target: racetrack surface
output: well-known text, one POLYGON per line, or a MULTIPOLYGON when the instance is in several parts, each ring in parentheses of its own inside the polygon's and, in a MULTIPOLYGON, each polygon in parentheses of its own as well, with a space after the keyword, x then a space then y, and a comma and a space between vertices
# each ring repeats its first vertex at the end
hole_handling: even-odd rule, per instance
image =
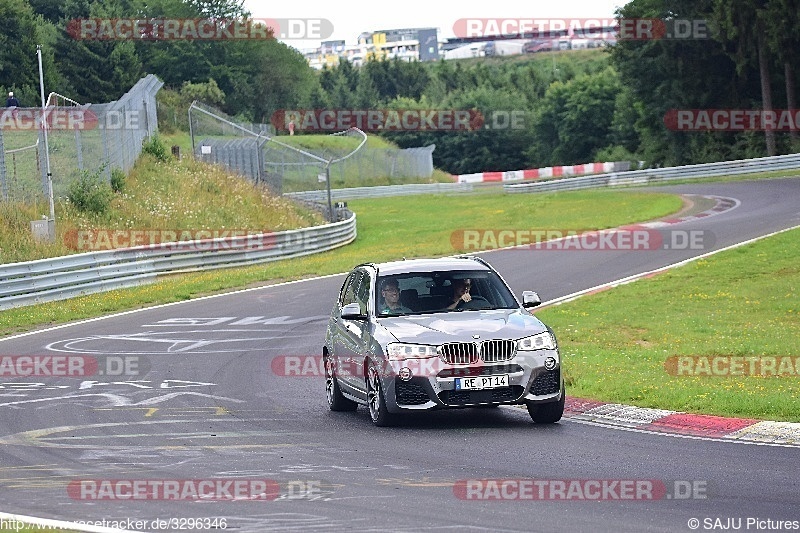
MULTIPOLYGON (((323 377, 307 366, 304 376, 285 375, 287 356, 319 356, 327 319, 344 276, 336 275, 163 306, 0 340, 0 356, 47 355, 93 355, 101 360, 137 362, 126 375, 108 375, 115 365, 103 367, 104 376, 4 378, 0 392, 0 485, 2 511, 69 520, 225 517, 228 531, 308 531, 689 531, 688 519, 721 519, 764 520, 799 520, 797 484, 798 448, 700 440, 625 431, 565 419, 553 426, 536 426, 522 408, 449 410, 406 419, 396 428, 374 428, 364 407, 353 413, 331 413, 326 406, 323 377), (211 480, 267 480, 276 482, 280 496, 268 501, 224 501, 97 499, 98 492, 76 490, 85 480, 211 480), (546 480, 543 500, 483 501, 476 497, 513 497, 520 484, 466 483, 467 480, 546 480), (639 484, 641 499, 620 499, 627 479, 639 484), (558 499, 561 486, 582 488, 584 499, 558 499), (600 499, 589 488, 604 484, 600 499), (683 498, 691 485, 695 497, 683 498)), ((517 295, 533 289, 546 301, 800 224, 800 178, 755 181, 664 186, 652 190, 732 198, 741 202, 735 209, 669 226, 668 230, 701 231, 712 237, 702 249, 572 251, 513 249, 481 254, 500 272, 517 295)))

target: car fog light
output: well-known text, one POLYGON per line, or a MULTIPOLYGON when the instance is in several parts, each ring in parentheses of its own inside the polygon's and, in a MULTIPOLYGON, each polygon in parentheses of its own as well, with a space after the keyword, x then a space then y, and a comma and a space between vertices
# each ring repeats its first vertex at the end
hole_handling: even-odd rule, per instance
POLYGON ((556 368, 557 363, 555 358, 551 357, 547 357, 544 362, 544 366, 546 370, 552 370, 556 368))
POLYGON ((407 367, 402 367, 404 368, 401 368, 398 374, 401 380, 408 381, 411 379, 412 375, 412 371, 407 367))

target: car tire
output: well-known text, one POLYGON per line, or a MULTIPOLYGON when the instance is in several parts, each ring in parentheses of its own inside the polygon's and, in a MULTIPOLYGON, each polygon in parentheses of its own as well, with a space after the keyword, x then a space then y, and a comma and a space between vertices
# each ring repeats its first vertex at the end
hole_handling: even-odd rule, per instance
POLYGON ((565 404, 565 395, 562 390, 561 398, 558 402, 543 403, 545 404, 529 402, 526 404, 529 414, 534 422, 538 424, 551 424, 559 421, 563 415, 565 404))
POLYGON ((326 381, 326 395, 329 408, 332 411, 355 411, 359 407, 357 403, 345 397, 342 393, 336 377, 332 360, 325 354, 323 356, 326 381))
POLYGON ((395 418, 388 410, 386 404, 379 371, 373 363, 369 365, 367 375, 367 397, 370 416, 374 425, 380 427, 392 426, 395 418))

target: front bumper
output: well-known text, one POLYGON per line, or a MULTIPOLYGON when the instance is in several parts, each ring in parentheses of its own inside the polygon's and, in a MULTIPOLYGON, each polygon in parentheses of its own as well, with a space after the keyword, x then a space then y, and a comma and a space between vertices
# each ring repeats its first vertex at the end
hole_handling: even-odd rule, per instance
POLYGON ((540 350, 529 353, 519 353, 511 360, 500 363, 485 363, 479 366, 466 366, 446 365, 434 375, 413 375, 407 380, 400 379, 396 374, 383 376, 387 407, 390 412, 403 412, 488 405, 513 405, 531 402, 544 403, 560 400, 563 387, 563 376, 561 371, 560 358, 557 350, 540 350), (509 387, 475 390, 456 390, 456 379, 469 376, 485 376, 507 374, 509 387), (555 368, 548 370, 545 366, 545 360, 549 357, 554 357, 558 363, 555 368))

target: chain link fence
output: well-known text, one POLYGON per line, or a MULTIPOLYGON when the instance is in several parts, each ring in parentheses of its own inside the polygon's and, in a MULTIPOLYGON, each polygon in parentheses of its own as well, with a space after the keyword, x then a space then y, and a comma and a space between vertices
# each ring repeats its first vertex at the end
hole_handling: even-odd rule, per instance
POLYGON ((331 136, 305 135, 275 137, 274 126, 267 124, 240 123, 217 109, 195 101, 189 108, 189 119, 193 150, 195 157, 206 162, 217 163, 256 182, 265 184, 278 194, 306 191, 325 191, 327 187, 325 169, 327 165, 332 188, 428 182, 434 171, 432 155, 435 146, 407 149, 357 147, 361 141, 360 130, 350 130, 331 136))
POLYGON ((99 104, 80 104, 56 93, 51 93, 45 108, 44 119, 47 125, 47 143, 44 139, 44 131, 40 126, 43 114, 40 108, 20 108, 4 111, 0 139, 0 190, 3 200, 29 203, 46 198, 48 194, 47 165, 45 150, 47 144, 54 197, 65 196, 70 183, 78 178, 82 172, 100 173, 109 181, 113 168, 127 172, 132 168, 142 149, 142 142, 157 130, 156 104, 155 95, 164 83, 153 75, 147 75, 117 101, 99 104))

